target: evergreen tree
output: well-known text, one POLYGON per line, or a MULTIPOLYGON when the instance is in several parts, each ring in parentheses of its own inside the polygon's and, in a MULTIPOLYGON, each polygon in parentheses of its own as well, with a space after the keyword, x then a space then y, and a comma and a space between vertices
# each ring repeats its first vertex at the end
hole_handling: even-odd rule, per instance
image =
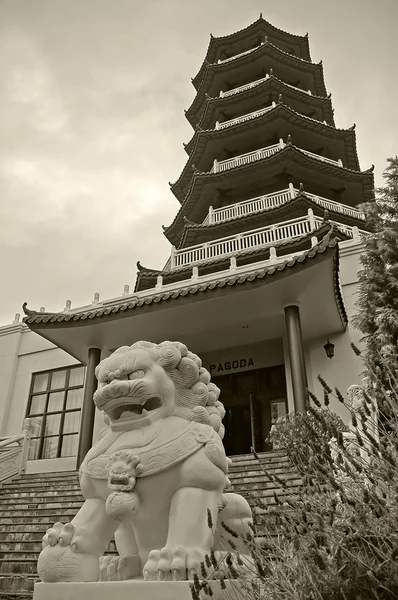
POLYGON ((364 335, 366 345, 365 356, 368 373, 375 386, 380 408, 383 408, 383 399, 386 392, 397 400, 398 388, 397 382, 398 378, 398 157, 388 159, 388 165, 383 174, 386 185, 376 191, 376 202, 364 207, 373 230, 372 234, 365 239, 366 250, 361 259, 363 267, 359 274, 360 289, 357 305, 359 310, 354 322, 364 335))

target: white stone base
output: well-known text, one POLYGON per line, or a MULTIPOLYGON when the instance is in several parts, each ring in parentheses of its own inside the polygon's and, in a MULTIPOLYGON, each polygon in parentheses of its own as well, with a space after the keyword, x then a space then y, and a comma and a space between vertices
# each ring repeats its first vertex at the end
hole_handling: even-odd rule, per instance
MULTIPOLYGON (((146 582, 142 580, 134 580, 130 581, 82 583, 35 583, 33 600, 192 600, 191 590, 187 581, 175 582, 146 582)), ((234 581, 225 581, 226 589, 222 590, 219 581, 210 582, 213 593, 211 600, 225 600, 232 597, 237 600, 244 597, 242 592, 238 592, 238 583, 234 581)), ((204 599, 209 597, 202 593, 200 597, 204 599)))

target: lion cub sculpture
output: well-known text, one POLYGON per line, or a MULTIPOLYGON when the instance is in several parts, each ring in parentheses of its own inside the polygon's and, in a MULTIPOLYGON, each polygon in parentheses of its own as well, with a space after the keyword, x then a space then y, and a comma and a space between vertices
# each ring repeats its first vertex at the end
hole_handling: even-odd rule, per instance
POLYGON ((231 548, 240 565, 246 561, 250 563, 250 553, 243 540, 251 530, 252 515, 249 505, 240 495, 222 492, 229 484, 227 473, 229 463, 222 444, 224 408, 218 399, 220 391, 210 380, 210 374, 202 365, 201 360, 181 343, 168 341, 158 344, 141 341, 118 349, 95 369, 99 384, 93 398, 97 408, 105 413, 105 419, 109 424, 106 432, 87 454, 80 470, 80 484, 85 503, 70 524, 56 523, 43 537, 43 548, 38 561, 38 573, 43 582, 70 581, 109 581, 139 578, 147 580, 185 580, 201 574, 211 552, 222 562, 231 548), (114 536, 119 556, 102 556, 114 536), (237 534, 231 546, 232 535, 229 530, 237 534))

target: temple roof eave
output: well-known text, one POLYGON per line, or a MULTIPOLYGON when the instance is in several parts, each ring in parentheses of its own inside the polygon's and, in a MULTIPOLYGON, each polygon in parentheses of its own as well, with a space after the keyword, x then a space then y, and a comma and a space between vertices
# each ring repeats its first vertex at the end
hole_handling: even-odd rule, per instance
POLYGON ((185 147, 189 154, 188 160, 180 176, 174 185, 177 186, 185 173, 197 161, 208 141, 214 138, 229 138, 231 131, 239 130, 243 131, 275 119, 282 116, 294 125, 303 126, 309 131, 313 131, 332 139, 340 139, 344 141, 347 154, 347 158, 350 158, 350 168, 360 170, 359 161, 356 146, 356 136, 354 128, 342 129, 322 122, 302 114, 294 110, 283 102, 279 102, 275 107, 261 115, 220 129, 212 129, 206 130, 198 129, 185 147))
POLYGON ((331 98, 331 96, 318 96, 314 94, 309 95, 306 91, 295 87, 287 83, 273 75, 257 85, 232 95, 227 95, 212 97, 206 96, 205 107, 201 117, 198 123, 196 123, 195 114, 192 110, 193 103, 187 110, 185 114, 192 127, 202 127, 208 113, 214 106, 219 104, 228 106, 229 104, 251 96, 258 97, 259 92, 265 91, 269 87, 274 88, 281 93, 286 91, 290 94, 305 101, 308 106, 313 105, 322 105, 327 111, 327 116, 332 126, 335 126, 331 98))
MULTIPOLYGON (((278 56, 278 58, 300 71, 313 72, 314 76, 315 90, 316 95, 326 97, 327 93, 324 80, 323 67, 322 62, 316 63, 309 62, 289 54, 267 42, 257 48, 251 53, 237 58, 234 64, 243 65, 246 61, 249 65, 256 57, 261 57, 263 53, 271 52, 270 53, 278 56)), ((191 111, 195 105, 201 102, 216 72, 218 71, 222 72, 227 64, 227 70, 229 70, 231 63, 213 63, 211 64, 206 64, 205 74, 197 90, 197 93, 190 107, 186 112, 191 111)))
POLYGON ((288 42, 289 43, 296 43, 306 57, 306 60, 310 61, 311 59, 309 47, 308 35, 302 36, 283 31, 265 20, 260 15, 260 18, 246 27, 231 34, 223 36, 214 36, 210 35, 210 39, 204 60, 196 76, 191 80, 196 90, 204 74, 206 63, 212 63, 217 57, 217 50, 222 44, 224 42, 232 40, 239 41, 239 38, 245 38, 251 31, 262 27, 268 29, 288 42))
MULTIPOLYGON (((264 161, 271 162, 282 160, 291 153, 299 160, 304 161, 306 164, 311 165, 320 170, 325 170, 335 172, 342 175, 342 179, 347 178, 360 177, 366 174, 373 172, 373 169, 362 171, 349 169, 349 168, 332 164, 307 155, 299 148, 291 144, 287 144, 284 148, 266 158, 216 173, 195 171, 189 186, 185 194, 175 183, 171 188, 174 194, 182 206, 176 216, 172 224, 164 230, 167 238, 167 232, 179 216, 182 209, 189 201, 197 181, 203 178, 215 177, 221 179, 233 173, 241 171, 242 169, 249 168, 259 163, 264 164, 264 161)), ((372 194, 367 200, 372 200, 372 194)), ((373 190, 373 182, 371 187, 373 190)))
MULTIPOLYGON (((64 349, 63 340, 68 340, 68 334, 63 335, 62 330, 69 331, 73 328, 86 328, 87 334, 83 333, 88 341, 95 338, 92 326, 104 322, 111 322, 145 312, 161 310, 173 304, 189 300, 193 301, 202 299, 202 295, 224 290, 231 294, 235 289, 240 292, 241 286, 260 286, 274 281, 281 276, 289 275, 293 272, 311 266, 312 261, 323 260, 329 258, 333 259, 334 286, 336 302, 340 314, 342 325, 346 327, 347 317, 340 289, 339 278, 338 238, 331 239, 329 234, 320 243, 301 254, 276 265, 271 265, 245 273, 231 274, 214 281, 200 282, 188 282, 179 289, 158 291, 153 290, 138 297, 127 299, 112 306, 95 307, 81 312, 43 314, 32 310, 23 320, 29 328, 64 349)), ((68 348, 66 351, 82 361, 82 356, 68 348)))

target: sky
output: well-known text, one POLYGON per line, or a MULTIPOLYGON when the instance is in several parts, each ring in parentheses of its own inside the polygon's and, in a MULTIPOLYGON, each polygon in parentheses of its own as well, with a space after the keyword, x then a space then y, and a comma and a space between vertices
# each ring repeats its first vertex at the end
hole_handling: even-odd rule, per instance
POLYGON ((376 184, 380 186, 387 157, 398 154, 398 77, 396 72, 398 0, 280 0, 273 2, 252 0, 0 0, 0 326, 11 322, 25 300, 31 309, 62 310, 68 298, 74 307, 89 304, 97 291, 102 299, 120 296, 126 283, 133 290, 137 261, 150 268, 162 268, 171 250, 160 226, 171 224, 179 206, 167 183, 177 179, 187 159, 183 146, 194 133, 183 115, 196 94, 191 82, 202 64, 211 35, 225 35, 246 27, 262 13, 265 19, 285 31, 302 35, 308 31, 313 62, 323 61, 326 89, 331 92, 337 127, 348 128, 355 122, 359 157, 362 170, 374 164, 376 184))

